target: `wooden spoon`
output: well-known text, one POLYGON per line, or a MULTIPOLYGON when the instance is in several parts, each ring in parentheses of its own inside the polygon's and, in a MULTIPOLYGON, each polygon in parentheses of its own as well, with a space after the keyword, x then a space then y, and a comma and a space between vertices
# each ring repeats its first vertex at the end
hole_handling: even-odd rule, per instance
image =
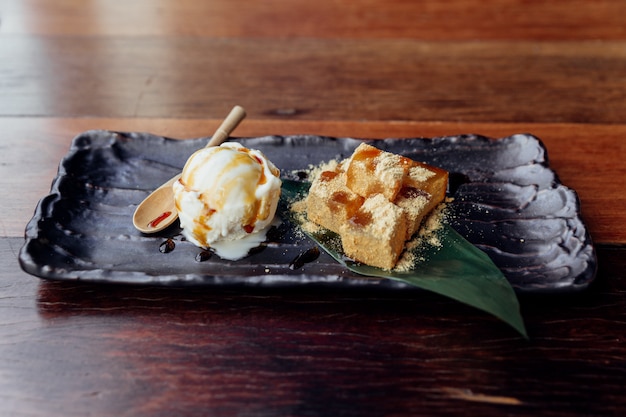
MULTIPOLYGON (((138 205, 133 216, 133 223, 135 228, 144 233, 154 233, 163 230, 173 223, 178 217, 178 213, 176 209, 172 187, 174 182, 180 178, 181 174, 178 174, 155 190, 138 205)), ((216 131, 206 146, 207 147, 218 146, 226 140, 232 132, 246 115, 245 110, 239 106, 235 106, 216 131)))

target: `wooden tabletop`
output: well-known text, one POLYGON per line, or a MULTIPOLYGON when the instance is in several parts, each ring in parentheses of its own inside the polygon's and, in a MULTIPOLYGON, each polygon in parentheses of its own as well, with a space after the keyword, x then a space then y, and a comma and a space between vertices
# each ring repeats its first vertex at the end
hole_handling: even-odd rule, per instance
POLYGON ((291 416, 471 415, 620 416, 626 414, 626 261, 626 196, 624 192, 626 117, 626 2, 619 0, 553 2, 549 1, 272 0, 255 2, 182 0, 90 1, 0 0, 0 184, 3 190, 0 253, 0 416, 170 416, 174 415, 291 416), (234 103, 246 107, 249 116, 236 132, 237 136, 304 133, 355 138, 428 137, 472 133, 498 138, 517 133, 533 133, 546 144, 551 164, 562 182, 579 193, 582 216, 596 245, 600 265, 592 287, 576 294, 519 295, 529 341, 489 315, 427 292, 205 288, 195 289, 120 286, 42 281, 22 271, 17 261, 26 226, 39 199, 48 193, 59 164, 76 134, 93 129, 149 132, 181 139, 210 135, 234 103))

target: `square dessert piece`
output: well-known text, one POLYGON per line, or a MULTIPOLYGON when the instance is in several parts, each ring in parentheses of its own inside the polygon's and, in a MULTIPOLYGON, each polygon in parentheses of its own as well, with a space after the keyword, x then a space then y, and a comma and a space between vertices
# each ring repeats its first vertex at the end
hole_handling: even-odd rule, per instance
POLYGON ((442 200, 436 200, 431 198, 430 194, 422 190, 410 187, 402 187, 394 202, 402 210, 406 220, 406 225, 407 229, 406 234, 406 240, 410 239, 419 228, 426 214, 442 200))
POLYGON ((365 199, 350 190, 345 184, 345 178, 342 171, 339 170, 335 171, 323 171, 311 186, 306 201, 308 219, 336 233, 339 233, 341 225, 346 223, 351 216, 359 209, 365 199))
POLYGON ((419 228, 425 215, 429 213, 440 203, 444 200, 448 182, 448 172, 439 168, 418 162, 414 161, 412 166, 394 203, 405 210, 407 218, 407 239, 409 239, 419 228))
POLYGON ((433 200, 440 202, 444 199, 448 182, 448 172, 440 168, 416 161, 412 161, 413 165, 409 169, 408 174, 404 182, 404 186, 424 191, 429 194, 433 200))
POLYGON ((405 157, 387 152, 382 151, 363 142, 355 150, 350 160, 346 173, 346 185, 353 191, 360 195, 365 197, 376 194, 383 194, 389 201, 393 201, 400 190, 404 180, 408 173, 413 161, 405 157))
POLYGON ((403 250, 406 236, 406 222, 403 210, 388 200, 381 194, 377 194, 365 200, 365 201, 358 211, 341 226, 340 233, 343 249, 346 255, 360 262, 373 266, 389 270, 393 268, 403 250))

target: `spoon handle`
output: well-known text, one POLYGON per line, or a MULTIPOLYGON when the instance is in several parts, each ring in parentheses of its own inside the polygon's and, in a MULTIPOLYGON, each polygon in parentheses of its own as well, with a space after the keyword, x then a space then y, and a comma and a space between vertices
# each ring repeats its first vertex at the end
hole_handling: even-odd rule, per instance
POLYGON ((242 107, 237 105, 232 109, 228 115, 217 129, 206 146, 207 147, 218 146, 222 143, 228 138, 230 134, 237 126, 246 116, 246 112, 242 107))

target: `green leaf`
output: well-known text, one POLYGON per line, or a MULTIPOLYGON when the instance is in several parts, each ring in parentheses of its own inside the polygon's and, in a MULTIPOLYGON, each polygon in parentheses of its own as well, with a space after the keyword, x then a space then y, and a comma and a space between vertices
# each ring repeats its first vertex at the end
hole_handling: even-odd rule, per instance
MULTIPOLYGON (((316 233, 306 233, 338 262, 353 272, 363 275, 391 279, 434 292, 474 307, 491 314, 513 327, 524 337, 528 338, 515 292, 504 276, 487 255, 458 234, 451 226, 445 224, 435 232, 439 244, 435 246, 427 243, 422 244, 413 251, 420 260, 414 269, 407 271, 389 271, 355 262, 346 258, 342 251, 339 236, 327 230, 316 233)), ((282 198, 287 202, 282 208, 288 207, 288 202, 296 201, 305 197, 310 184, 295 181, 283 180, 282 198)), ((290 216, 298 223, 299 219, 295 216, 290 216)))

